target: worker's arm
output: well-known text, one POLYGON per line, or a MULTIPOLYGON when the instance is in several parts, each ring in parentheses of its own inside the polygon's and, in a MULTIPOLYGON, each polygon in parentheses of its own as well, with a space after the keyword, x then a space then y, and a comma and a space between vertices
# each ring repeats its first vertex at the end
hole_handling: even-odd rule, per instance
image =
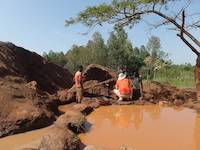
POLYGON ((119 89, 118 82, 119 81, 116 81, 115 88, 118 89, 119 89))

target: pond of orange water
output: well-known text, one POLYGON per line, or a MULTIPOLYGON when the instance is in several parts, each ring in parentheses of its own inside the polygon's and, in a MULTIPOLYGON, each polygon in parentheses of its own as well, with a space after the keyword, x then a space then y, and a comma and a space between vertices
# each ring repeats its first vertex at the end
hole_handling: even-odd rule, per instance
POLYGON ((132 150, 200 150, 200 117, 196 114, 194 110, 189 109, 185 108, 178 108, 162 107, 157 105, 143 106, 137 106, 133 105, 129 106, 111 106, 101 107, 97 109, 86 118, 91 125, 88 132, 84 134, 80 134, 81 141, 86 145, 102 146, 107 148, 111 150, 118 150, 120 146, 125 145, 123 146, 128 147, 132 150))

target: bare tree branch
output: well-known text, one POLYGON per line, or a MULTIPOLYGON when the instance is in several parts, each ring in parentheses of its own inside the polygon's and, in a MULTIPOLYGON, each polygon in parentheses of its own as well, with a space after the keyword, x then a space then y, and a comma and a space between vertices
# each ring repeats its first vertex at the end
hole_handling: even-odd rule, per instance
POLYGON ((183 34, 185 23, 185 11, 183 11, 182 14, 182 22, 181 31, 180 35, 183 36, 183 34))
POLYGON ((178 38, 179 36, 185 44, 198 56, 200 55, 200 54, 195 47, 192 46, 182 35, 178 34, 177 33, 178 38))
POLYGON ((167 16, 164 14, 160 12, 151 10, 146 13, 152 13, 156 14, 161 17, 167 20, 173 24, 179 29, 181 30, 182 29, 182 32, 190 38, 194 43, 200 47, 200 43, 194 36, 184 29, 183 30, 181 26, 182 25, 180 25, 172 18, 168 16, 167 16))
POLYGON ((187 29, 192 28, 200 28, 200 20, 199 20, 195 22, 194 22, 191 24, 185 27, 185 28, 189 28, 187 29))
MULTIPOLYGON (((162 18, 166 19, 167 21, 168 22, 174 24, 181 32, 181 34, 182 36, 180 37, 183 37, 183 35, 184 34, 188 36, 196 45, 200 47, 200 43, 194 36, 184 29, 185 23, 185 13, 183 10, 182 17, 182 25, 178 25, 180 24, 176 22, 177 21, 172 18, 162 13, 155 10, 146 10, 148 11, 143 11, 136 13, 132 14, 134 15, 128 17, 129 19, 120 25, 126 25, 130 22, 128 21, 132 21, 134 18, 134 17, 138 15, 138 16, 151 13, 155 14, 161 17, 162 18)), ((185 39, 186 38, 181 38, 181 39, 185 41, 185 39)), ((188 40, 187 42, 189 43, 188 40)), ((188 43, 187 45, 189 46, 188 43)))
POLYGON ((179 15, 184 11, 185 11, 185 9, 189 7, 191 3, 191 0, 188 0, 188 3, 184 4, 186 5, 182 7, 184 8, 180 9, 180 11, 175 15, 174 19, 178 18, 179 15))

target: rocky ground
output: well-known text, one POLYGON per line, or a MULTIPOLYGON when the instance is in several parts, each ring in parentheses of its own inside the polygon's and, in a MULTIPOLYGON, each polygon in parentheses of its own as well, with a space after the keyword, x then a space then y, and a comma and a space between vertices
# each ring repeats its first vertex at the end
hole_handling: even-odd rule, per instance
MULTIPOLYGON (((83 125, 87 123, 85 117, 96 108, 107 105, 118 104, 122 105, 135 104, 139 105, 150 104, 171 105, 186 106, 200 111, 200 104, 196 97, 196 91, 193 89, 178 89, 169 85, 165 85, 152 81, 144 81, 144 88, 143 99, 139 101, 127 101, 119 103, 116 102, 117 97, 112 93, 117 76, 116 72, 110 69, 97 65, 92 64, 87 67, 84 72, 84 85, 85 91, 83 100, 81 104, 75 104, 75 90, 73 86, 73 76, 69 71, 47 61, 40 56, 10 43, 4 43, 0 42, 0 103, 0 137, 10 135, 51 125, 51 132, 44 136, 37 149, 42 150, 72 150, 83 149, 84 145, 83 146, 77 136, 79 132, 86 132, 83 125), (64 105, 59 110, 58 109, 58 105, 64 105)), ((85 150, 99 149, 91 146, 85 148, 85 150)))

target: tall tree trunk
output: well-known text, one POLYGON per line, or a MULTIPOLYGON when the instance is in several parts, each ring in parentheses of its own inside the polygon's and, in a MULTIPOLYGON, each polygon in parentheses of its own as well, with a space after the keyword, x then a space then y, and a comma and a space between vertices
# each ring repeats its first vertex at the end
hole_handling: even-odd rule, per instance
POLYGON ((196 62, 195 71, 195 78, 196 84, 197 96, 197 100, 200 101, 200 55, 199 55, 196 62))

